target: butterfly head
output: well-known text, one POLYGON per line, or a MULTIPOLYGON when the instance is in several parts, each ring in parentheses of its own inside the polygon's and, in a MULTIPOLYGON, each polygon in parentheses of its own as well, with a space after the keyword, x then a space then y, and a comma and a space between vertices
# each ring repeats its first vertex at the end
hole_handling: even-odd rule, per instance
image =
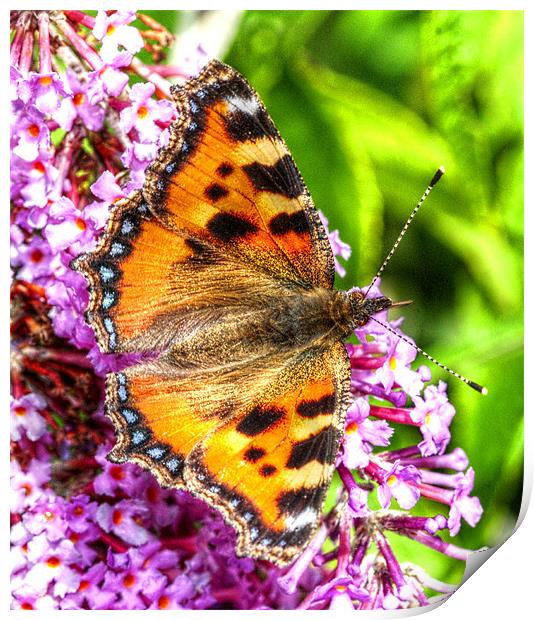
POLYGON ((389 308, 392 306, 392 300, 384 296, 373 298, 366 298, 362 292, 358 291, 353 291, 348 294, 351 308, 352 320, 354 327, 362 327, 370 320, 371 316, 389 308))

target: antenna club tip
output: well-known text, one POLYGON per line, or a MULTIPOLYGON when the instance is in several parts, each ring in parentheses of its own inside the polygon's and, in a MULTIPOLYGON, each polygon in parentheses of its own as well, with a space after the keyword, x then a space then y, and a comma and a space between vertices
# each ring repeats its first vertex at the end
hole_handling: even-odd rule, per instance
POLYGON ((431 181, 430 180, 429 188, 431 188, 435 186, 440 179, 445 173, 445 169, 444 166, 440 166, 434 175, 431 181))
POLYGON ((472 388, 478 392, 483 395, 487 395, 488 394, 488 390, 486 387, 482 386, 475 382, 468 380, 465 382, 472 388))

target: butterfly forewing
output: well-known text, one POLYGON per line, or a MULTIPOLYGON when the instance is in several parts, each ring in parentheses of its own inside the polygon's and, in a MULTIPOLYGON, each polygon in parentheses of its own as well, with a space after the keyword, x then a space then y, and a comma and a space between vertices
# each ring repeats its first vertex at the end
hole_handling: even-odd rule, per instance
POLYGON ((237 253, 248 260, 269 270, 272 275, 309 282, 317 286, 332 287, 334 274, 333 256, 326 236, 308 192, 290 154, 258 96, 246 81, 231 68, 217 61, 211 61, 199 76, 174 91, 179 120, 173 129, 169 145, 147 172, 146 195, 152 208, 172 226, 183 229, 237 253))

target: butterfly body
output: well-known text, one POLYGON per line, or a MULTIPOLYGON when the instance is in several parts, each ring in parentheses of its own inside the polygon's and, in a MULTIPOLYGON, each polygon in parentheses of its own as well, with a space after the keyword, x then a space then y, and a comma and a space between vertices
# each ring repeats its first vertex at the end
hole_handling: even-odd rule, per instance
POLYGON ((170 142, 147 171, 145 186, 115 207, 97 250, 78 258, 73 265, 86 276, 91 291, 87 319, 94 328, 100 348, 106 352, 150 352, 150 358, 107 376, 106 411, 116 427, 117 443, 109 458, 119 462, 129 460, 150 469, 162 485, 189 490, 218 509, 237 532, 237 552, 286 565, 299 553, 316 531, 332 474, 350 399, 350 363, 342 340, 375 313, 392 305, 388 298, 368 299, 359 291, 345 292, 333 289, 334 264, 328 238, 290 153, 253 89, 235 70, 214 60, 199 75, 173 91, 179 118, 172 128, 170 142))

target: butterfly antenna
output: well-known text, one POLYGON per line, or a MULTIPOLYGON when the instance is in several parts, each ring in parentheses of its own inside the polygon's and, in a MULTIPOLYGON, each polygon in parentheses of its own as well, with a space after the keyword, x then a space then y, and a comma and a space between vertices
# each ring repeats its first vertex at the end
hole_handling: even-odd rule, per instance
POLYGON ((462 375, 446 366, 438 361, 410 340, 397 332, 389 326, 376 318, 371 316, 370 319, 379 324, 387 330, 414 348, 419 353, 436 365, 446 371, 460 380, 470 387, 483 395, 489 394, 487 388, 480 385, 479 384, 468 379, 462 375))
POLYGON ((415 216, 435 185, 444 174, 445 170, 443 166, 441 166, 436 172, 422 196, 408 218, 399 235, 368 288, 367 289, 364 295, 364 299, 366 298, 373 285, 382 273, 395 252, 411 223, 415 216))

